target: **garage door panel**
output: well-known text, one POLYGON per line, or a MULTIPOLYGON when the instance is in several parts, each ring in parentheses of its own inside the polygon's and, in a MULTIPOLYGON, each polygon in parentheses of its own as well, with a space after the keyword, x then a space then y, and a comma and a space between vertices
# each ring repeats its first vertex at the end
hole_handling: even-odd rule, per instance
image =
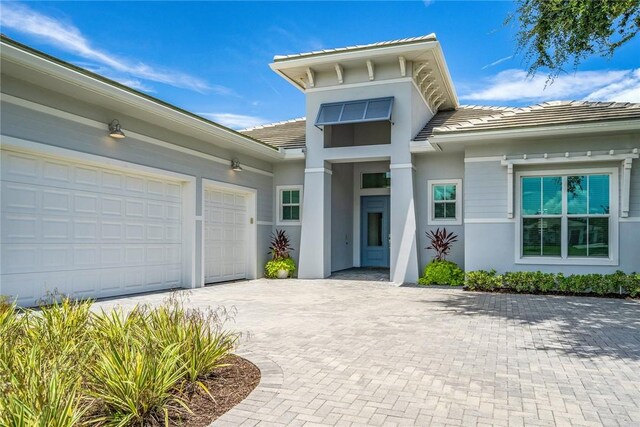
POLYGON ((182 187, 180 183, 160 180, 155 178, 142 175, 138 176, 97 166, 90 166, 71 163, 66 164, 30 154, 18 153, 3 151, 2 166, 2 178, 5 183, 37 184, 41 188, 59 188, 71 191, 85 191, 89 193, 96 193, 136 198, 143 195, 145 199, 149 199, 181 203, 182 193, 182 187))
POLYGON ((208 283, 246 278, 246 263, 245 259, 247 243, 248 211, 248 197, 245 193, 228 190, 223 190, 210 187, 205 189, 204 206, 205 230, 205 282, 208 283))
POLYGON ((55 288, 61 293, 82 297, 95 297, 168 288, 180 285, 182 278, 182 184, 177 181, 103 167, 83 164, 30 154, 3 150, 1 162, 2 216, 1 242, 2 276, 2 294, 17 295, 19 304, 31 305, 55 288))

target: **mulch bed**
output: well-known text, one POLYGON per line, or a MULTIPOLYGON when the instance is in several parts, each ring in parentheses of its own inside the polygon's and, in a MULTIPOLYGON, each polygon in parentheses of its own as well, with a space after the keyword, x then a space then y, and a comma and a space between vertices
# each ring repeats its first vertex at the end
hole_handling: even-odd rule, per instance
POLYGON ((261 375, 259 369, 249 361, 233 354, 222 362, 231 365, 218 369, 202 382, 213 397, 213 399, 200 388, 196 388, 183 398, 188 407, 192 410, 193 415, 182 411, 170 412, 170 426, 206 427, 218 418, 247 397, 260 382, 261 375))

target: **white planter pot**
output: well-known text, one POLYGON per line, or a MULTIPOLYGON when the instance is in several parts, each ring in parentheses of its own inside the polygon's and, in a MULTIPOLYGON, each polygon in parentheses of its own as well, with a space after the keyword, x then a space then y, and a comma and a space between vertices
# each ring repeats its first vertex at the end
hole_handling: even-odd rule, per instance
POLYGON ((284 269, 279 269, 277 273, 277 278, 280 279, 284 279, 288 278, 289 274, 288 270, 284 269))

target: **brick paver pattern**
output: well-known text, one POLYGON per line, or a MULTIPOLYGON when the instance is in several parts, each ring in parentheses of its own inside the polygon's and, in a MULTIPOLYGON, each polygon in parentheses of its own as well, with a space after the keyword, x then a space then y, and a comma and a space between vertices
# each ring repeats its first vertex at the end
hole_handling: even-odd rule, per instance
MULTIPOLYGON (((256 360, 267 379, 246 400, 216 421, 214 425, 369 426, 394 425, 441 426, 640 426, 640 302, 610 299, 473 293, 460 290, 394 286, 378 282, 323 280, 260 280, 212 286, 191 291, 190 304, 196 307, 236 307, 237 313, 233 328, 244 333, 238 352, 256 360)), ((165 293, 100 302, 103 307, 161 302, 165 293)))

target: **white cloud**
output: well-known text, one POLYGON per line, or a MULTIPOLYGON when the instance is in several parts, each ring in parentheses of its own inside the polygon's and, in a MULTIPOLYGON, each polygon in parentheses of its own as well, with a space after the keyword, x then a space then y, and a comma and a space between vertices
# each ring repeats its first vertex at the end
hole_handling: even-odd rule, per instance
POLYGON ((269 120, 255 116, 227 113, 196 113, 199 115, 236 130, 240 129, 244 129, 264 124, 269 122, 269 120))
POLYGON ((42 39, 44 41, 61 49, 105 66, 116 72, 127 74, 137 79, 147 80, 201 92, 207 92, 211 91, 225 95, 232 94, 231 90, 222 86, 212 86, 200 78, 174 70, 163 69, 140 62, 133 61, 114 55, 105 52, 92 46, 91 42, 71 23, 61 21, 37 12, 27 6, 16 3, 5 2, 0 15, 0 25, 7 28, 42 39))
POLYGON ((539 102, 558 99, 569 100, 581 99, 599 101, 611 101, 640 102, 640 69, 628 70, 579 71, 572 74, 560 75, 552 82, 548 82, 546 75, 536 75, 528 78, 526 70, 510 69, 501 72, 488 79, 486 87, 473 90, 459 98, 471 101, 493 101, 506 102, 510 101, 523 102, 539 102))

